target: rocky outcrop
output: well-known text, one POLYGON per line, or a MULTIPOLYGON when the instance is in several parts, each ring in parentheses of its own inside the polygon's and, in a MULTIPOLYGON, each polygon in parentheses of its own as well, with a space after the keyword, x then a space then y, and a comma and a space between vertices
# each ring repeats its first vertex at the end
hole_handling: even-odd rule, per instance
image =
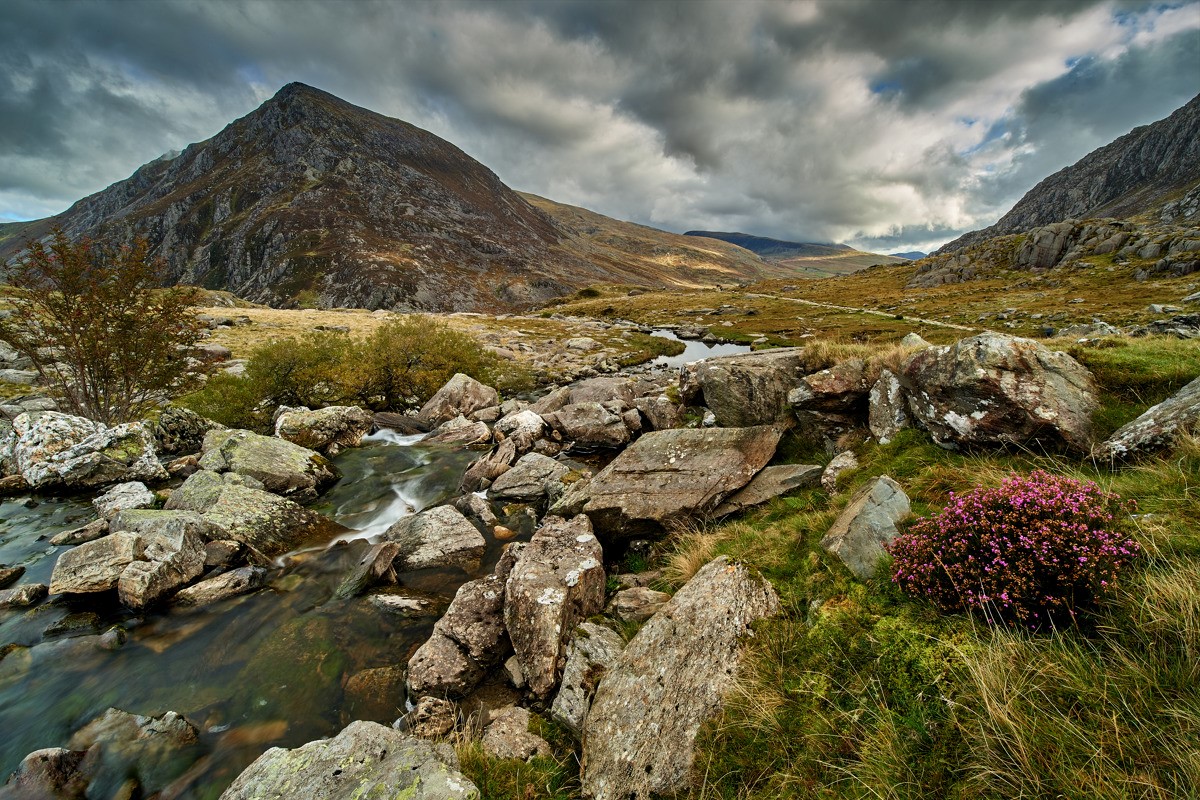
POLYGON ((477 571, 486 547, 486 541, 476 528, 452 505, 443 505, 399 520, 386 530, 382 538, 400 547, 394 561, 397 570, 412 570, 454 566, 469 572, 477 571))
POLYGON ((671 521, 704 515, 714 510, 729 495, 746 485, 771 460, 783 431, 771 425, 745 428, 683 429, 646 433, 590 480, 573 485, 551 509, 551 513, 567 517, 583 512, 590 517, 596 530, 607 540, 625 539, 648 533, 659 534, 671 521))
POLYGON ((569 520, 548 516, 521 553, 506 582, 504 612, 505 625, 529 690, 538 697, 547 697, 556 686, 564 663, 567 639, 577 624, 603 609, 605 585, 604 554, 587 517, 580 515, 569 520))
POLYGON ((1097 448, 1097 457, 1109 461, 1118 461, 1135 458, 1171 448, 1183 435, 1200 432, 1200 377, 1185 386, 1170 398, 1152 407, 1131 422, 1122 427, 1097 448))
POLYGON ((803 348, 782 348, 753 353, 712 358, 686 366, 681 373, 680 391, 685 403, 697 405, 700 401, 715 414, 718 425, 729 427, 742 427, 771 424, 786 416, 788 409, 788 393, 799 386, 806 372, 803 348))
POLYGON ((316 451, 328 457, 334 457, 344 448, 358 446, 364 436, 371 432, 374 422, 374 414, 356 406, 331 406, 315 410, 281 407, 275 418, 275 435, 307 449, 316 451))
POLYGON ((861 487, 852 497, 848 505, 821 540, 821 546, 839 557, 856 577, 866 580, 873 576, 880 560, 885 554, 884 545, 899 535, 897 524, 910 514, 909 499, 900 486, 888 476, 881 476, 861 487))
POLYGON ((533 502, 556 498, 562 493, 564 486, 562 479, 572 472, 569 467, 551 458, 535 453, 528 453, 520 458, 512 468, 496 479, 488 490, 488 498, 497 501, 533 502))
POLYGON ((206 435, 199 464, 200 468, 220 473, 231 472, 254 478, 269 492, 300 501, 313 499, 340 478, 340 474, 331 462, 316 452, 284 440, 260 435, 244 430, 215 430, 206 435))
POLYGON ((907 358, 899 379, 910 400, 910 410, 915 420, 930 432, 935 441, 943 447, 1017 445, 1062 447, 1086 451, 1091 445, 1091 414, 1098 406, 1095 384, 1088 370, 1066 354, 1052 351, 1035 341, 994 333, 985 333, 958 341, 953 345, 927 348, 907 358))
POLYGON ((723 557, 706 565, 631 640, 612 667, 601 679, 584 726, 582 785, 584 796, 598 800, 625 800, 686 791, 691 783, 695 740, 701 725, 717 713, 739 670, 739 642, 754 621, 778 612, 780 602, 767 581, 723 557))
POLYGON ((305 798, 309 800, 341 800, 352 797, 409 798, 413 800, 476 800, 479 796, 478 789, 458 771, 451 754, 424 740, 409 736, 374 722, 354 721, 333 738, 315 741, 294 749, 272 748, 247 767, 221 796, 222 800, 259 800, 263 798, 305 798))
POLYGON ((83 489, 130 481, 163 481, 169 476, 156 457, 152 435, 143 423, 130 423, 111 427, 82 418, 51 411, 22 413, 13 420, 12 433, 0 448, 8 451, 0 459, 9 463, 34 489, 61 486, 71 489, 83 489))
POLYGON ((577 736, 582 734, 591 701, 601 678, 615 663, 625 644, 618 634, 610 629, 591 622, 580 623, 574 631, 566 650, 566 661, 563 669, 559 690, 550 709, 551 717, 565 726, 577 736))
POLYGON ((424 404, 417 415, 420 420, 434 427, 438 426, 459 416, 469 417, 474 412, 499 404, 499 397, 497 391, 462 373, 457 373, 424 404))

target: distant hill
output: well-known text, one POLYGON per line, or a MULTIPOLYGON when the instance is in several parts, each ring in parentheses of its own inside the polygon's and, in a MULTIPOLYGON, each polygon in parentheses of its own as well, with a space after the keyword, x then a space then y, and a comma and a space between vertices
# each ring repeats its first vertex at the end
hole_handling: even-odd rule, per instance
POLYGON ((853 249, 845 245, 822 243, 809 243, 780 240, 735 232, 689 231, 683 235, 711 238, 732 243, 757 254, 765 260, 779 261, 790 258, 799 257, 836 255, 853 249))
MULTIPOLYGON (((1154 212, 1194 192, 1200 185, 1200 94, 1163 120, 1137 128, 1041 181, 995 224, 987 228, 967 233, 937 250, 935 255, 954 252, 994 237, 1024 232, 1034 228, 1069 219, 1102 218, 1127 218, 1154 212)), ((1173 220, 1179 211, 1177 203, 1166 215, 1173 220)))
POLYGON ((906 260, 885 255, 859 251, 841 244, 793 242, 733 232, 689 231, 684 236, 704 237, 732 243, 758 254, 763 260, 788 271, 795 277, 823 277, 846 274, 874 265, 901 263, 906 260))
POLYGON ((892 257, 913 260, 918 260, 927 256, 927 253, 919 251, 909 251, 890 254, 892 257))
POLYGON ((307 85, 293 83, 210 139, 144 165, 130 177, 80 201, 53 219, 0 225, 0 261, 19 253, 26 238, 42 236, 55 224, 74 237, 86 235, 124 241, 143 234, 169 265, 169 281, 231 292, 252 301, 284 306, 316 301, 319 305, 401 309, 499 311, 521 309, 595 283, 622 282, 658 287, 762 278, 762 262, 749 252, 730 246, 698 245, 685 237, 644 229, 640 235, 599 242, 554 213, 546 201, 534 203, 505 186, 494 173, 450 143, 413 125, 363 109, 307 85))

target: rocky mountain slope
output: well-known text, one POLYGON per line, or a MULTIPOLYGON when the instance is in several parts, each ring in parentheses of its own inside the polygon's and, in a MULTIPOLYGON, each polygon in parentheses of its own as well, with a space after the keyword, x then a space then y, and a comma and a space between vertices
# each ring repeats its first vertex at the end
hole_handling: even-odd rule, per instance
POLYGON ((73 236, 149 237, 154 253, 168 260, 170 281, 228 290, 248 299, 278 305, 310 304, 429 310, 502 310, 527 306, 594 283, 620 281, 658 286, 696 283, 711 268, 720 274, 716 282, 757 276, 751 254, 708 246, 677 251, 669 258, 629 257, 620 246, 608 246, 600 259, 586 237, 550 218, 502 183, 496 175, 453 145, 415 126, 362 109, 312 87, 294 83, 210 139, 143 166, 129 178, 80 201, 56 217, 0 231, 0 259, 14 256, 25 240, 58 225, 73 236))
POLYGON ((800 242, 780 240, 737 232, 690 231, 684 235, 711 238, 729 242, 751 251, 786 273, 807 277, 819 277, 846 274, 874 265, 902 263, 907 259, 860 251, 843 244, 800 242))
POLYGON ((1101 218, 1125 218, 1156 211, 1163 222, 1173 222, 1185 218, 1195 219, 1200 207, 1200 94, 1164 120, 1137 128, 1040 182, 993 226, 967 233, 939 249, 935 254, 955 252, 997 236, 1018 233, 1068 219, 1101 218))

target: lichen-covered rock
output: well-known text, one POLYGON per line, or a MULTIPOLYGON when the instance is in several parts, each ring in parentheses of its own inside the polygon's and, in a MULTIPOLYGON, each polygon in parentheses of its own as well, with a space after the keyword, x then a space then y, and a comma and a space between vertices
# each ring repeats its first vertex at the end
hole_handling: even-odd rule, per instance
POLYGON ((696 737, 701 726, 719 711, 724 697, 736 680, 740 659, 739 644, 755 620, 777 613, 781 605, 769 582, 721 556, 701 569, 635 636, 600 681, 584 726, 582 778, 584 796, 601 800, 628 800, 687 791, 692 780, 696 737))
POLYGON ((32 488, 62 486, 73 489, 90 488, 125 481, 159 481, 167 479, 167 473, 157 459, 151 434, 143 423, 129 423, 111 427, 82 418, 51 411, 22 413, 14 419, 11 459, 14 468, 32 488))
POLYGON ((527 760, 536 755, 547 756, 553 754, 550 745, 541 737, 529 731, 532 716, 528 710, 517 706, 509 706, 492 713, 490 723, 485 730, 481 743, 484 750, 493 758, 527 760))
POLYGON ((209 431, 225 427, 203 417, 190 409, 174 406, 166 406, 150 424, 157 452, 160 457, 179 456, 200 453, 204 438, 209 431))
POLYGON ((766 502, 776 497, 786 496, 801 489, 813 487, 818 485, 823 468, 819 465, 785 464, 765 467, 753 477, 747 485, 730 496, 713 512, 715 516, 725 516, 766 502))
POLYGON ((314 451, 278 438, 263 436, 242 430, 214 430, 205 436, 202 456, 199 463, 200 468, 220 473, 231 472, 250 477, 261 482, 267 491, 301 501, 313 499, 340 478, 340 473, 327 459, 314 451))
POLYGON ((869 428, 880 444, 887 444, 902 430, 909 427, 906 398, 903 393, 900 382, 896 375, 889 370, 884 369, 869 392, 868 419, 869 428))
POLYGON ((614 596, 606 609, 606 613, 619 620, 629 622, 643 622, 651 617, 671 598, 670 594, 652 589, 648 587, 632 587, 619 590, 614 596))
POLYGON ((196 606, 207 605, 225 599, 254 591, 264 585, 266 572, 263 568, 255 566, 248 566, 223 573, 181 590, 175 596, 173 600, 179 606, 196 606))
POLYGON ((642 436, 588 482, 575 483, 551 508, 549 513, 567 517, 583 512, 590 517, 597 532, 608 541, 660 534, 668 522, 709 514, 729 495, 746 485, 773 457, 783 429, 772 426, 742 428, 682 429, 650 432, 642 436))
POLYGON ((469 417, 474 412, 499 404, 499 396, 497 391, 462 373, 457 373, 424 404, 417 415, 419 419, 431 426, 437 426, 459 416, 469 417))
POLYGON ((478 530, 452 505, 443 505, 397 521, 383 533, 383 540, 399 545, 399 550, 394 563, 399 570, 410 570, 454 566, 471 573, 478 569, 487 544, 478 530))
POLYGON ((1171 448, 1185 434, 1200 432, 1200 377, 1185 386, 1170 398, 1152 407, 1135 419, 1118 430, 1098 448, 1098 457, 1110 461, 1121 461, 1171 448))
POLYGON ((920 425, 928 429, 937 444, 947 447, 1006 444, 1064 446, 1083 451, 1091 447, 1091 414, 1098 406, 1095 384, 1088 370, 1065 353, 1053 351, 1036 341, 986 332, 948 346, 930 347, 907 358, 899 379, 909 397, 910 410, 920 425))
POLYGON ((537 696, 546 698, 556 686, 564 663, 567 640, 576 625, 603 609, 605 582, 602 548, 586 515, 579 515, 569 520, 548 516, 523 550, 507 581, 505 590, 504 621, 529 690, 537 696))
POLYGON ((92 504, 102 519, 110 520, 120 511, 124 509, 147 509, 152 507, 156 500, 155 496, 142 482, 128 482, 115 485, 103 494, 93 499, 92 504))
POLYGON ((802 348, 781 348, 753 353, 712 358, 686 366, 681 375, 680 391, 685 402, 693 404, 701 400, 714 413, 718 425, 725 427, 743 427, 773 424, 788 414, 788 392, 798 387, 805 374, 806 366, 802 348))
POLYGON ((865 404, 869 390, 866 378, 866 365, 861 359, 851 359, 824 370, 803 377, 796 388, 788 392, 788 403, 797 411, 844 412, 853 411, 865 404))
POLYGON ((221 800, 261 800, 265 798, 304 798, 308 800, 342 800, 346 798, 404 798, 408 800, 477 800, 479 790, 430 743, 370 721, 354 721, 333 738, 314 741, 295 749, 271 748, 250 765, 221 796, 221 800))
POLYGON ((569 404, 556 411, 545 414, 542 419, 566 441, 588 448, 614 448, 623 446, 631 440, 632 435, 623 414, 626 409, 621 403, 613 401, 607 403, 589 402, 569 404))
POLYGON ((145 544, 141 536, 132 532, 118 532, 78 546, 64 552, 59 557, 51 574, 50 593, 93 593, 115 589, 122 573, 129 564, 144 559, 145 544))
POLYGON ((120 601, 130 608, 141 609, 158 601, 201 575, 204 571, 205 553, 205 540, 211 528, 200 515, 193 512, 161 511, 126 511, 119 512, 111 525, 114 535, 131 531, 141 537, 144 546, 143 557, 132 562, 122 571, 117 585, 120 601))
POLYGON ((500 501, 534 502, 548 499, 556 499, 563 491, 562 479, 572 471, 569 467, 549 457, 535 453, 527 453, 514 464, 512 468, 496 479, 488 490, 488 497, 493 500, 500 501))
POLYGON ((838 556, 855 575, 863 580, 869 579, 874 573, 879 561, 886 554, 882 546, 896 537, 899 533, 896 524, 910 513, 909 499, 898 484, 888 476, 881 476, 860 488, 852 497, 849 504, 821 540, 821 547, 838 556))
POLYGON ((559 689, 550 711, 552 718, 564 725, 577 736, 582 734, 589 707, 600 680, 616 661, 624 646, 623 640, 615 631, 594 623, 586 622, 580 624, 574 632, 567 647, 566 658, 559 689))
POLYGON ((371 432, 374 422, 373 413, 356 406, 332 406, 312 411, 306 408, 281 408, 275 419, 275 436, 330 457, 336 456, 343 448, 358 446, 364 436, 371 432))

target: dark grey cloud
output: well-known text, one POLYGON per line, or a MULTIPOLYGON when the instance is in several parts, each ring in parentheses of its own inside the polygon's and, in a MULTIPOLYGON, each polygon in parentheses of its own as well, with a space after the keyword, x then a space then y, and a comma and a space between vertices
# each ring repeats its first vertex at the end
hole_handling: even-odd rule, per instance
POLYGON ((666 229, 738 229, 774 237, 842 240, 889 249, 926 248, 995 219, 1037 180, 1138 124, 1159 119, 1200 91, 1200 1, 1152 4, 1133 0, 920 0, 800 0, 796 2, 534 2, 324 2, 313 0, 93 2, 9 0, 0 19, 0 217, 52 214, 164 152, 209 136, 292 80, 308 82, 360 105, 410 121, 445 137, 485 163, 514 187, 666 229))

